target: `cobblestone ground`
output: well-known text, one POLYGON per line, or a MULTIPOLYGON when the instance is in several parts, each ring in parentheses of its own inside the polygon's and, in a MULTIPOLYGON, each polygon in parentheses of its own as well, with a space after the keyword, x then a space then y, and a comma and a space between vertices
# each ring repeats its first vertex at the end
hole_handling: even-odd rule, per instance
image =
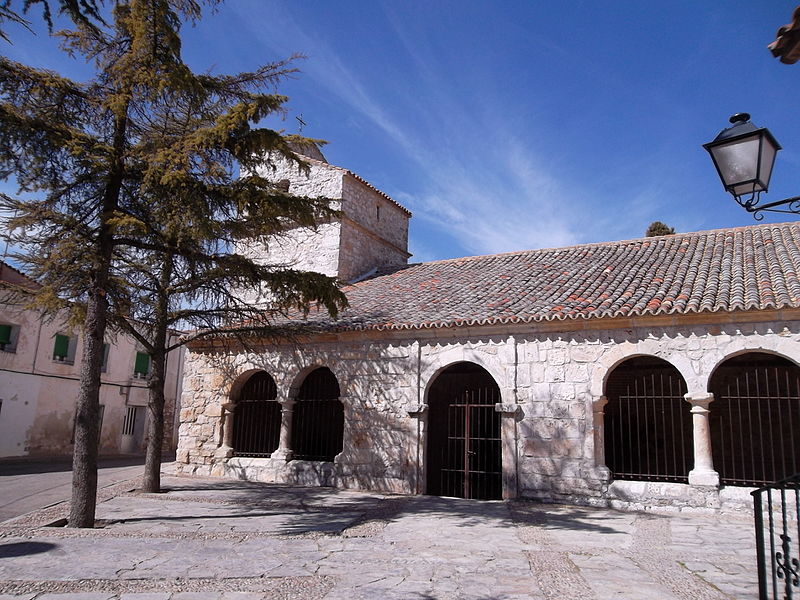
POLYGON ((0 600, 251 600, 271 598, 384 599, 478 598, 483 599, 744 599, 757 597, 752 523, 746 515, 722 516, 640 514, 520 502, 481 502, 430 497, 408 497, 219 480, 166 477, 167 494, 153 495, 134 492, 135 481, 104 489, 98 505, 98 529, 74 530, 55 525, 67 512, 64 504, 0 523, 0 600))

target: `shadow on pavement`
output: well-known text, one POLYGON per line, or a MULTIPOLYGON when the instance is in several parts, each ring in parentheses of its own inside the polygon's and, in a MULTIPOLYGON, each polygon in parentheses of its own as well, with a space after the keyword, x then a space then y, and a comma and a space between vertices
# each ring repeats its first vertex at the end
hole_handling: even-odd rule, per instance
MULTIPOLYGON (((470 500, 432 496, 408 496, 366 493, 329 488, 223 480, 213 482, 170 478, 164 482, 164 499, 185 500, 190 502, 162 503, 157 509, 112 520, 131 524, 138 522, 184 523, 196 521, 198 527, 204 528, 204 522, 210 522, 212 529, 219 520, 242 531, 265 526, 263 522, 248 526, 247 519, 276 518, 270 525, 274 534, 294 535, 317 531, 340 531, 372 521, 392 522, 407 517, 447 519, 453 527, 470 527, 483 524, 506 526, 517 524, 553 529, 610 534, 623 532, 613 526, 613 518, 600 520, 595 510, 519 501, 514 502, 470 500), (193 503, 204 503, 203 510, 184 510, 193 503), (170 515, 170 508, 177 509, 170 515)), ((598 509, 607 517, 613 517, 616 511, 598 509)))
POLYGON ((0 544, 0 558, 14 558, 29 555, 45 553, 58 547, 56 544, 41 542, 34 542, 16 542, 0 544))
MULTIPOLYGON (((0 477, 8 476, 61 472, 70 472, 72 468, 72 459, 68 457, 59 457, 50 459, 34 459, 4 460, 0 461, 0 477)), ((123 456, 119 457, 101 458, 98 462, 99 469, 144 465, 145 456, 123 456)))

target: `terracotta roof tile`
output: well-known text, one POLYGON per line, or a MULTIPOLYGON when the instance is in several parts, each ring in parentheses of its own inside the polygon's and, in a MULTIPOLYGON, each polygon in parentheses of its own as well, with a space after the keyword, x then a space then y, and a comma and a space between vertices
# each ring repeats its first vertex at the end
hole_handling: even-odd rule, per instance
POLYGON ((762 225, 647 238, 427 262, 397 268, 344 288, 351 305, 336 322, 311 313, 305 323, 325 330, 370 329, 407 329, 617 317, 786 308, 800 308, 800 223, 762 225))

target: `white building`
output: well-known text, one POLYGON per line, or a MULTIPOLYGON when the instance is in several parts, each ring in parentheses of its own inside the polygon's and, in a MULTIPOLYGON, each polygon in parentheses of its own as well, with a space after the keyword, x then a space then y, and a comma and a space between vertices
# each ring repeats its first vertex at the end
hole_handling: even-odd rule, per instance
POLYGON ((351 305, 336 322, 319 313, 288 322, 285 342, 252 339, 247 347, 225 337, 191 343, 187 357, 177 457, 183 472, 259 480, 480 498, 532 498, 625 507, 666 506, 712 509, 747 505, 751 487, 800 472, 800 224, 765 225, 407 265, 407 211, 357 176, 316 157, 309 178, 283 164, 271 177, 288 180, 292 192, 338 198, 343 217, 317 232, 297 231, 294 237, 261 249, 266 261, 294 263, 354 282, 343 287, 351 305))
MULTIPOLYGON (((71 455, 72 450, 75 408, 79 386, 80 358, 82 354, 82 337, 62 319, 47 320, 37 311, 23 307, 37 284, 7 264, 0 262, 0 457, 49 456, 71 455)), ((149 371, 149 356, 138 347, 134 341, 122 335, 109 336, 105 351, 100 397, 101 411, 100 455, 139 454, 145 451, 148 428, 146 377, 149 371)), ((167 368, 165 449, 175 448, 175 403, 181 392, 183 348, 169 354, 167 368)))

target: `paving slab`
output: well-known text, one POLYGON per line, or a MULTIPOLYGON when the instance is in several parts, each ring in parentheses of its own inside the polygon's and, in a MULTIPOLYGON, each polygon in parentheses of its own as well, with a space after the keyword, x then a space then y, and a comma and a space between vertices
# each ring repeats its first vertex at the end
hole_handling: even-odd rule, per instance
POLYGON ((47 526, 67 514, 64 504, 0 523, 0 600, 259 600, 273 598, 320 598, 335 599, 414 598, 537 599, 601 599, 610 598, 714 600, 757 598, 753 526, 746 515, 662 515, 518 502, 485 502, 422 496, 414 497, 203 478, 164 477, 165 494, 138 494, 134 481, 104 490, 97 508, 98 527, 89 531, 47 526))

